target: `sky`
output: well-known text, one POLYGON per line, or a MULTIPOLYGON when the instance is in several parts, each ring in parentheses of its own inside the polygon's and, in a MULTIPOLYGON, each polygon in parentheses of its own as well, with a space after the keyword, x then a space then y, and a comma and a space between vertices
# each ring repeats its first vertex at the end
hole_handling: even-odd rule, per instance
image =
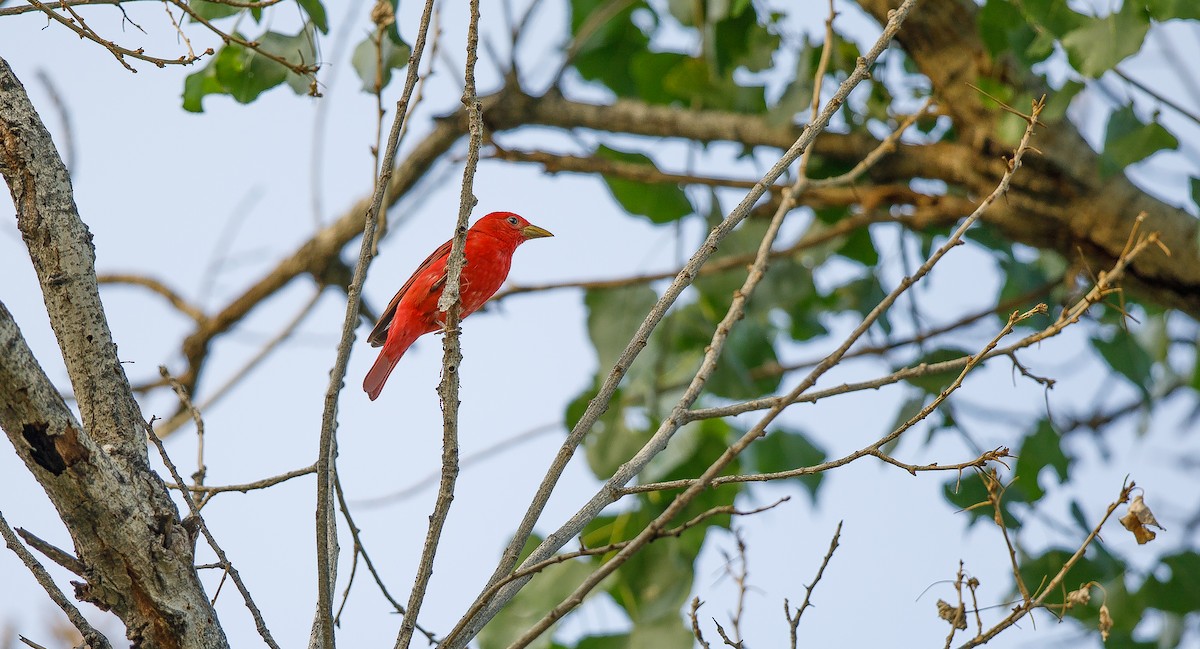
MULTIPOLYGON (((199 116, 180 110, 184 69, 141 65, 130 75, 104 50, 33 14, 0 19, 0 51, 26 87, 59 146, 70 151, 76 203, 95 237, 98 271, 144 273, 160 278, 206 308, 216 308, 371 190, 374 103, 346 65, 350 48, 369 28, 362 1, 328 6, 334 31, 321 45, 330 67, 319 101, 276 88, 246 106, 212 95, 199 116), (53 101, 43 73, 62 100, 53 101)), ((737 522, 750 540, 748 601, 743 626, 752 647, 786 642, 782 600, 800 601, 839 521, 844 521, 840 545, 800 629, 809 643, 893 643, 897 630, 923 643, 939 643, 947 631, 934 613, 962 559, 1000 610, 1010 595, 1006 551, 994 526, 971 526, 939 497, 945 475, 912 476, 876 462, 860 462, 829 474, 816 503, 795 485, 758 486, 739 505, 751 508, 790 495, 784 506, 737 522)), ((463 343, 461 441, 464 457, 482 456, 463 470, 420 623, 446 632, 482 586, 562 438, 563 410, 590 382, 598 363, 588 341, 581 293, 573 290, 516 296, 466 322, 463 343), (489 451, 495 443, 528 433, 528 441, 489 451)), ((377 500, 421 482, 439 466, 441 419, 436 393, 442 347, 434 336, 421 340, 398 366, 379 402, 369 402, 357 386, 374 357, 360 328, 339 410, 339 471, 367 547, 396 598, 407 599, 435 491, 430 485, 382 505, 377 500)), ((492 210, 516 211, 556 235, 520 248, 509 280, 515 284, 614 277, 669 269, 677 265, 676 231, 623 215, 598 179, 485 160, 476 175, 477 217, 492 210)), ((207 484, 241 483, 309 465, 316 458, 321 408, 344 311, 344 296, 327 291, 297 333, 226 398, 205 409, 207 484)), ((243 576, 277 639, 288 648, 306 643, 315 599, 313 507, 316 482, 310 475, 263 492, 221 494, 204 509, 206 520, 243 576)), ((1145 426, 1118 426, 1101 446, 1076 436, 1068 447, 1084 469, 1075 483, 1054 493, 1048 511, 1061 513, 1072 498, 1095 516, 1117 495, 1125 474, 1136 478, 1166 529, 1181 527, 1195 500, 1179 492, 1186 467, 1162 460, 1176 456, 1185 409, 1175 407, 1145 426)), ((970 377, 962 398, 999 410, 1029 413, 1131 396, 1133 388, 1102 379, 1081 335, 1064 335, 1025 360, 1061 380, 1049 396, 997 363, 970 377)), ((390 212, 394 226, 367 278, 365 298, 378 310, 426 254, 449 236, 456 215, 464 144, 444 162, 390 212)), ((141 288, 106 287, 101 291, 121 357, 134 384, 155 377, 159 364, 181 369, 178 347, 190 323, 141 288)), ((896 388, 792 408, 784 421, 812 435, 834 457, 880 437, 908 393, 896 388)), ((0 296, 55 384, 69 385, 15 221, 0 226, 0 296)), ((202 401, 315 295, 311 280, 297 280, 216 343, 197 396, 202 401)), ((983 306, 1000 278, 979 272, 985 256, 969 245, 953 252, 916 293, 939 323, 983 306)), ((419 141, 433 116, 454 110, 459 96, 466 18, 454 3, 443 3, 441 49, 406 147, 419 141)), ((9 521, 65 548, 71 542, 42 492, 13 453, 0 452, 0 510, 9 521)), ((57 611, 11 553, 0 554, 0 629, 8 626, 44 644, 57 611)), ((149 33, 122 24, 117 9, 98 6, 85 15, 94 28, 127 45, 176 54, 181 47, 159 3, 131 3, 128 15, 149 33)), ((337 634, 343 646, 389 645, 400 625, 374 586, 359 574, 337 634)), ((566 34, 562 3, 549 2, 537 11, 518 54, 529 88, 540 89, 552 74, 566 34)), ((1195 124, 1171 123, 1186 141, 1181 154, 1157 157, 1134 170, 1134 177, 1170 203, 1186 204, 1186 175, 1197 175, 1195 124)), ((708 603, 702 612, 725 622, 737 593, 724 569, 733 536, 714 533, 697 569, 693 592, 708 603)), ((571 464, 538 529, 550 532, 590 497, 598 484, 579 459, 571 464)), ((508 57, 503 16, 492 5, 484 8, 485 50, 477 67, 481 92, 500 84, 493 52, 508 57)), ((217 611, 233 646, 256 646, 252 620, 228 584, 217 600, 217 611)), ((1044 617, 1001 635, 992 646, 1023 648, 1081 635, 1044 617)), ((601 598, 562 625, 560 638, 622 629, 621 615, 601 598)), ((973 458, 959 439, 912 437, 896 453, 909 462, 973 458)), ((530 127, 503 139, 526 148, 570 150, 578 139, 548 129, 530 127)), ((1078 99, 1072 112, 1095 143, 1106 113, 1104 98, 1094 92, 1078 99)), ((196 437, 190 426, 169 438, 166 446, 185 475, 195 469, 196 437)), ((971 429, 984 448, 1006 443, 1013 431, 1001 417, 971 429)), ((821 386, 887 372, 878 362, 838 367, 821 386)), ((1044 523, 1022 533, 1033 548, 1075 541, 1044 523)), ((847 4, 841 20, 866 42, 877 28, 847 4)), ((661 160, 683 160, 689 151, 679 143, 638 143, 661 160)), ((161 392, 142 401, 144 415, 170 416, 175 400, 161 392)), ((760 152, 731 168, 749 178, 774 161, 760 152)), ((604 102, 607 93, 568 77, 573 97, 604 102)), ((402 34, 411 39, 418 3, 401 3, 402 34)), ((1177 46, 1196 52, 1197 30, 1193 25, 1174 32, 1177 46)), ((1163 51, 1151 45, 1128 69, 1146 71, 1163 51)), ((117 629, 114 619, 86 605, 83 611, 102 629, 117 629)), ((1132 539, 1111 528, 1105 542, 1133 553, 1132 539)), ((785 348, 785 360, 812 357, 815 346, 785 348)), ((796 20, 794 29, 816 33, 819 15, 796 20)), ((881 250, 896 249, 894 231, 876 233, 881 250)), ((1158 552, 1196 542, 1166 535, 1158 552)), ((897 281, 901 264, 885 259, 883 277, 897 281)), ((294 28, 294 18, 278 11, 275 28, 294 28)), ((210 42, 196 29, 192 45, 200 50, 210 42)), ((830 318, 832 328, 848 331, 849 319, 830 318)), ((344 551, 339 596, 350 567, 344 551)), ((695 242, 700 230, 688 225, 684 239, 695 242)), ((220 576, 203 575, 212 593, 220 576)), ((68 574, 53 574, 69 592, 68 574)))

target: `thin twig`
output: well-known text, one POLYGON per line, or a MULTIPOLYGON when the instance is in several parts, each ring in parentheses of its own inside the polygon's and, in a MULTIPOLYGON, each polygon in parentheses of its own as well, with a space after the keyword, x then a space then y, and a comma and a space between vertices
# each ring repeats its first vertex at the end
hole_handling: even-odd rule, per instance
MULTIPOLYGON (((195 521, 200 530, 239 591, 255 622, 256 628, 266 644, 273 649, 280 649, 268 629, 259 609, 253 600, 239 573, 217 542, 203 518, 192 494, 186 491, 183 498, 188 507, 191 519, 195 521)), ((161 439, 156 435, 151 421, 144 424, 146 435, 157 449, 162 460, 177 485, 185 484, 176 467, 170 458, 161 439)))
POLYGON ((1008 527, 1004 519, 1004 514, 1002 504, 1002 499, 1005 489, 997 472, 994 468, 981 474, 988 494, 988 502, 993 506, 993 519, 999 528, 1007 549, 1014 579, 1023 600, 1028 601, 1030 597, 1030 593, 1020 572, 1016 549, 1008 533, 1008 527))
POLYGON ((743 639, 741 628, 742 619, 745 609, 745 599, 748 589, 748 571, 747 548, 741 528, 736 528, 733 533, 736 541, 738 569, 731 567, 734 562, 733 558, 725 554, 726 561, 725 568, 726 572, 734 581, 737 587, 737 596, 734 610, 730 617, 730 622, 733 632, 733 636, 740 644, 743 639))
POLYGON ((1160 103, 1174 110, 1183 116, 1195 123, 1200 125, 1200 114, 1191 111, 1177 102, 1166 96, 1152 89, 1129 75, 1116 65, 1112 70, 1116 75, 1160 103))
MULTIPOLYGON (((995 349, 985 354, 969 356, 930 365, 926 364, 901 370, 881 379, 848 385, 802 396, 794 394, 738 404, 731 409, 715 408, 691 411, 694 417, 703 418, 726 416, 763 408, 776 408, 786 403, 796 403, 857 390, 877 387, 915 376, 952 370, 993 357, 1011 355, 1015 351, 1035 344, 1060 333, 1068 326, 1079 321, 1083 314, 1110 293, 1128 265, 1150 245, 1162 245, 1155 232, 1136 239, 1137 223, 1130 235, 1130 242, 1110 270, 1097 278, 1098 283, 1071 308, 1063 311, 1055 323, 1005 348, 995 349)), ((843 465, 865 455, 877 455, 872 445, 842 458, 812 466, 768 474, 747 474, 714 478, 710 483, 714 486, 735 482, 775 480, 817 473, 843 465)), ((668 482, 652 483, 621 489, 623 494, 689 487, 695 483, 694 478, 668 482)), ((924 468, 890 462, 907 469, 921 470, 924 468)), ((966 465, 974 465, 981 460, 989 459, 985 453, 977 460, 966 465)), ((1006 456, 1008 449, 996 449, 1006 456)), ((930 469, 943 469, 931 464, 930 469)))
MULTIPOLYGON (((692 383, 649 441, 611 477, 596 495, 564 525, 539 545, 526 561, 537 561, 548 549, 551 553, 569 531, 572 537, 609 504, 625 484, 665 447, 715 368, 717 358, 734 322, 740 319, 746 302, 765 272, 771 245, 786 213, 794 203, 796 195, 805 187, 806 179, 801 177, 785 195, 760 245, 757 257, 741 289, 736 293, 724 319, 718 326, 692 383)), ((590 575, 568 596, 512 644, 510 649, 521 649, 538 637, 564 615, 582 602, 585 595, 630 558, 707 486, 702 482, 681 494, 624 549, 590 575)), ((764 179, 764 183, 772 183, 791 162, 796 160, 824 128, 855 86, 869 76, 869 67, 883 51, 915 4, 915 0, 906 0, 901 6, 890 13, 890 18, 880 37, 865 56, 859 58, 854 70, 836 91, 816 120, 809 123, 796 143, 764 179)), ((703 480, 710 480, 763 431, 756 427, 708 467, 703 480)), ((702 262, 716 245, 711 240, 720 238, 721 227, 731 221, 735 223, 749 211, 746 201, 755 201, 761 192, 751 191, 723 223, 715 228, 702 250, 696 253, 702 262)), ((639 330, 626 352, 644 347, 647 333, 639 330)), ((607 405, 611 395, 602 401, 597 396, 588 407, 607 405)), ((641 327, 657 323, 654 312, 641 327)), ((775 415, 767 415, 763 425, 769 422, 775 415)), ((514 593, 520 582, 507 589, 514 593)), ((503 600, 503 590, 496 599, 503 600)), ((495 603, 487 611, 495 611, 495 603)))
POLYGON ((444 314, 443 331, 444 354, 438 392, 443 413, 442 475, 414 583, 408 600, 407 609, 395 645, 395 649, 408 649, 433 569, 433 563, 454 494, 454 489, 459 472, 458 420, 459 398, 459 371, 462 361, 459 326, 461 315, 460 279, 465 263, 465 246, 470 214, 477 201, 473 193, 473 183, 483 137, 482 108, 476 93, 475 68, 478 58, 480 0, 471 0, 469 23, 466 42, 466 59, 462 100, 467 110, 469 139, 467 160, 464 167, 457 221, 446 266, 446 280, 438 301, 438 310, 444 314))
MULTIPOLYGON (((208 20, 195 11, 185 0, 163 0, 176 6, 189 16, 192 20, 202 25, 221 38, 223 42, 236 44, 251 50, 256 54, 272 61, 286 68, 294 74, 312 79, 319 67, 315 64, 293 63, 284 57, 262 49, 256 41, 249 41, 235 34, 227 33, 216 27, 208 20)), ((311 86, 310 93, 316 93, 316 83, 311 86)), ((213 51, 210 47, 204 54, 211 55, 213 51)))
POLYGON ((804 612, 811 604, 811 597, 815 588, 822 578, 825 570, 839 545, 840 535, 842 529, 843 521, 839 521, 828 550, 811 584, 804 586, 806 593, 801 605, 796 611, 794 616, 790 613, 788 600, 784 600, 784 612, 789 624, 790 649, 797 649, 797 631, 800 620, 804 612))
POLYGON ((187 490, 195 493, 212 494, 228 492, 235 492, 246 493, 253 490, 264 489, 301 476, 316 473, 316 464, 306 467, 263 479, 246 483, 216 486, 168 484, 169 488, 182 491, 187 490))
POLYGON ((108 640, 91 625, 78 609, 57 586, 47 571, 25 547, 0 512, 0 535, 4 538, 6 546, 16 554, 53 601, 64 612, 71 623, 82 635, 87 649, 112 649, 108 640))
POLYGON ((171 385, 184 410, 189 413, 196 427, 197 441, 197 469, 192 476, 195 487, 202 486, 207 472, 204 460, 204 423, 201 413, 193 404, 184 386, 170 374, 166 366, 159 365, 160 376, 171 385))
POLYGON ((191 319, 197 324, 202 326, 207 322, 208 318, 201 308, 192 304, 184 298, 176 291, 157 279, 146 276, 130 274, 101 274, 96 277, 97 284, 132 285, 144 287, 166 299, 173 307, 191 319))
MULTIPOLYGON (((610 403, 617 388, 630 366, 647 344, 649 336, 681 293, 689 286, 724 238, 746 217, 770 184, 774 183, 813 141, 855 86, 867 76, 869 68, 889 42, 913 4, 910 0, 896 10, 884 33, 855 69, 854 73, 842 84, 817 121, 809 124, 794 144, 764 176, 761 183, 749 192, 724 220, 715 227, 666 289, 631 338, 553 460, 532 502, 500 560, 485 590, 511 572, 523 547, 565 468, 583 439, 610 403)), ((473 637, 483 625, 524 583, 513 583, 490 602, 479 596, 444 641, 450 649, 458 649, 467 642, 463 636, 473 637)), ((546 539, 527 560, 534 563, 551 555, 571 539, 605 504, 606 499, 611 496, 611 487, 605 487, 566 525, 546 539)), ((636 463, 608 481, 622 487, 641 468, 636 463)), ((648 461, 654 454, 652 449, 649 455, 637 457, 637 463, 648 461)), ((660 446, 666 441, 661 439, 654 444, 660 446)))
POLYGON ((116 58, 121 65, 131 72, 138 72, 124 59, 127 57, 148 62, 162 68, 168 65, 189 65, 199 60, 202 56, 214 54, 214 50, 209 48, 199 56, 183 57, 176 59, 167 59, 146 55, 142 49, 130 50, 102 37, 89 27, 80 15, 74 11, 71 4, 59 5, 72 16, 68 18, 63 16, 39 0, 28 0, 29 4, 41 11, 82 38, 86 38, 103 46, 116 58))
POLYGON ((362 241, 352 280, 347 290, 347 302, 341 337, 324 402, 317 466, 317 554, 318 600, 315 624, 320 624, 321 644, 324 649, 334 649, 332 623, 333 581, 336 576, 336 558, 332 545, 336 545, 336 524, 333 513, 336 447, 335 431, 337 407, 360 314, 361 291, 372 256, 374 235, 382 205, 393 173, 402 125, 409 115, 409 103, 416 84, 420 59, 425 46, 434 0, 427 0, 409 62, 405 86, 397 105, 379 175, 371 201, 364 218, 362 241))
POLYGON ((82 561, 72 554, 53 545, 30 532, 22 528, 16 528, 16 532, 26 544, 40 552, 60 566, 79 576, 84 576, 86 568, 82 561))
MULTIPOLYGON (((525 566, 489 588, 486 593, 493 594, 506 584, 527 577, 533 576, 551 566, 578 558, 590 556, 604 556, 624 549, 631 541, 627 540, 607 544, 554 555, 537 563, 525 566)), ((749 516, 772 509, 791 499, 788 495, 771 504, 751 510, 739 510, 731 505, 713 507, 697 515, 688 521, 676 527, 658 531, 653 540, 670 537, 678 538, 685 532, 717 515, 740 516, 749 516)))
MULTIPOLYGON (((340 509, 350 530, 356 554, 360 554, 363 558, 365 564, 382 594, 399 614, 405 615, 405 608, 391 594, 384 583, 381 576, 375 567, 360 537, 360 530, 353 520, 339 479, 334 482, 340 509)), ((427 638, 431 644, 437 644, 436 636, 416 623, 415 628, 427 638)), ((347 593, 349 592, 350 583, 347 583, 347 593)))
POLYGON ((1065 562, 1060 569, 1040 590, 1040 595, 1024 601, 1016 606, 1008 616, 989 629, 961 645, 957 649, 968 649, 985 644, 1002 631, 1013 625, 1033 610, 1042 606, 1046 597, 1057 589, 1071 568, 1081 559, 1088 548, 1098 536, 1103 526, 1120 505, 1129 501, 1131 491, 1135 488, 1135 483, 1129 482, 1123 486, 1118 499, 1110 504, 1102 518, 1090 532, 1073 555, 1065 562))
POLYGON ((709 642, 704 637, 699 625, 698 616, 698 610, 704 604, 698 597, 694 597, 691 604, 689 615, 693 635, 703 649, 711 649, 709 642))

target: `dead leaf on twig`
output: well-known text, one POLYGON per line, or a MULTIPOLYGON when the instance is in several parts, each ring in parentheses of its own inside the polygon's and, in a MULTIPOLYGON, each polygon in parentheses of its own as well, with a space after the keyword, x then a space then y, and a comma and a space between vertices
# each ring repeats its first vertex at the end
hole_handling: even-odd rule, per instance
POLYGON ((1158 523, 1153 514, 1143 500, 1143 496, 1139 494, 1130 501, 1127 514, 1119 519, 1124 527, 1133 533, 1139 545, 1144 544, 1156 538, 1156 533, 1147 526, 1152 526, 1164 531, 1166 530, 1158 523))
POLYGON ((938 614, 939 618, 943 619, 950 623, 957 629, 962 630, 966 630, 967 626, 965 615, 965 607, 961 604, 957 607, 953 606, 941 599, 937 601, 938 614))

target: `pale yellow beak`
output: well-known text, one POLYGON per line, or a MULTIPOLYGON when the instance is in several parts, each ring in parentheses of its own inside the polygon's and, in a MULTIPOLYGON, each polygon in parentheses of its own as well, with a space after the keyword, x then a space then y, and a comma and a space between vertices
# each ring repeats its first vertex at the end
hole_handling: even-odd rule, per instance
POLYGON ((535 225, 529 225, 521 229, 521 234, 526 240, 554 236, 553 234, 546 230, 535 225))

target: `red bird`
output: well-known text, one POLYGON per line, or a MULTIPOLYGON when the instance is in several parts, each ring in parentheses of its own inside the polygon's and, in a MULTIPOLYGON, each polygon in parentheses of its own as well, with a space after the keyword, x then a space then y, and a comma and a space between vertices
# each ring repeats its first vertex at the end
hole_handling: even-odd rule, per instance
MULTIPOLYGON (((383 347, 376 361, 365 377, 363 387, 372 401, 377 398, 392 370, 406 351, 419 336, 442 329, 445 316, 437 308, 446 280, 446 270, 452 242, 447 241, 432 253, 417 269, 395 295, 367 339, 373 347, 383 347)), ((553 236, 549 231, 531 224, 519 215, 509 212, 493 212, 481 218, 468 230, 464 250, 466 262, 460 277, 461 317, 465 318, 480 308, 501 287, 509 272, 513 254, 519 245, 531 239, 553 236)))

